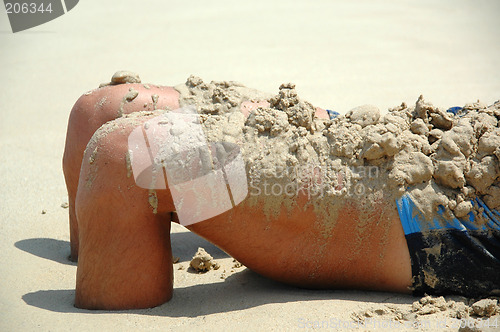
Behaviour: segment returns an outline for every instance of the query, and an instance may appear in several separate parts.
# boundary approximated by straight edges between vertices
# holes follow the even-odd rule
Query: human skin
[[[66,142],[63,158],[63,171],[68,193],[70,238],[71,252],[70,259],[76,263],[78,259],[79,238],[78,233],[78,224],[75,212],[75,200],[83,154],[88,142],[96,130],[105,123],[125,115],[139,111],[152,111],[156,109],[168,109],[173,110],[179,108],[179,93],[171,87],[141,84],[120,84],[107,86],[87,92],[79,98],[71,110],[67,131]],[[268,101],[254,102],[244,102],[241,106],[241,110],[246,116],[256,107],[269,105]],[[130,101],[123,100],[131,88],[139,93],[137,97]],[[317,117],[329,118],[325,110],[318,108],[316,113]],[[155,103],[154,95],[159,96]]]
[[[149,111],[162,108],[175,109],[179,107],[179,95],[175,88],[151,85],[146,87],[142,84],[121,84],[112,86],[106,86],[89,92],[81,96],[74,105],[70,114],[67,132],[65,149],[63,157],[63,169],[68,193],[71,253],[71,261],[77,261],[79,241],[78,236],[78,225],[75,214],[75,200],[83,154],[88,142],[96,130],[102,125],[123,115],[139,111]],[[127,102],[124,97],[131,88],[139,92],[136,98]],[[153,95],[158,95],[158,100],[154,104]]]
[[[110,126],[98,130],[99,139],[92,140],[84,154],[85,146],[99,123],[117,114],[115,109],[132,84],[102,88],[87,96],[82,96],[73,109],[68,128],[64,167],[71,202],[71,193],[75,193],[72,206],[76,208],[70,222],[77,223],[80,243],[75,245],[79,252],[75,305],[82,308],[95,309],[125,309],[153,307],[169,300],[173,293],[172,260],[169,233],[172,213],[175,209],[169,190],[156,190],[158,202],[157,212],[150,204],[151,191],[137,187],[127,168],[128,135],[140,124],[150,119],[155,115],[116,119]],[[268,217],[260,207],[266,199],[266,195],[259,195],[256,202],[244,201],[232,209],[214,217],[186,227],[215,244],[251,269],[269,278],[302,287],[315,288],[349,288],[407,292],[411,282],[411,270],[409,253],[394,202],[383,200],[373,203],[369,216],[361,213],[360,202],[344,200],[338,214],[330,220],[336,226],[325,238],[321,224],[324,214],[316,215],[306,196],[298,196],[296,205],[288,212],[284,207],[278,215]],[[111,103],[102,116],[95,111],[94,103],[107,95]],[[174,89],[166,89],[164,98],[174,106],[178,98]],[[130,112],[144,110],[143,102],[138,102],[126,110]],[[241,108],[244,113],[251,112],[253,106],[246,104]],[[369,231],[360,233],[360,226]],[[316,115],[325,116],[321,109]]]

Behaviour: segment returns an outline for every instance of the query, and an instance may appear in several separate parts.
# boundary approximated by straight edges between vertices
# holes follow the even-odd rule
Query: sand
[[[218,263],[214,261],[213,257],[205,251],[205,249],[200,247],[195,254],[189,264],[191,268],[197,272],[205,272],[209,271],[213,269],[217,271],[220,267]]]
[[[0,330],[137,330],[194,329],[233,330],[238,327],[250,330],[304,330],[322,323],[351,323],[353,314],[369,310],[387,310],[390,305],[409,312],[416,298],[399,294],[345,290],[311,291],[288,287],[260,277],[244,267],[232,270],[233,259],[179,226],[174,225],[173,251],[183,269],[175,269],[175,295],[171,302],[154,309],[123,312],[91,312],[73,308],[76,266],[69,262],[69,236],[67,210],[60,205],[67,200],[61,165],[69,109],[81,94],[103,82],[115,71],[124,68],[140,73],[143,82],[170,85],[182,83],[191,72],[208,80],[236,80],[274,94],[282,82],[294,82],[300,97],[344,114],[361,105],[376,105],[383,117],[390,108],[404,100],[411,107],[421,94],[441,110],[478,100],[490,106],[499,98],[500,80],[498,73],[500,54],[497,14],[500,8],[496,1],[465,2],[459,1],[407,1],[395,3],[391,1],[344,3],[336,1],[293,4],[286,1],[237,3],[226,1],[210,4],[200,1],[185,3],[155,1],[150,4],[124,0],[119,5],[94,1],[81,2],[69,13],[38,28],[12,35],[4,12],[0,13],[1,71],[0,169],[1,173],[0,202]],[[189,273],[187,266],[199,247],[203,247],[222,267],[203,274]],[[437,324],[443,321],[437,313],[418,316],[419,320]],[[430,325],[427,330],[447,330],[441,325]],[[378,322],[389,322],[392,316],[383,314]],[[425,134],[425,122],[413,126]],[[492,146],[483,134],[486,154]],[[339,325],[330,324],[330,330],[347,330]],[[429,134],[438,139],[442,133],[434,129]],[[479,170],[489,166],[481,162],[476,164]],[[448,328],[457,331],[448,319]]]

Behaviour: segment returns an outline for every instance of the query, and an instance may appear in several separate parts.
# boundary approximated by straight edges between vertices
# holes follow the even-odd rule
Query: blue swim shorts
[[[440,206],[433,220],[426,220],[421,212],[413,201],[409,193],[396,200],[398,211],[406,239],[411,259],[413,281],[412,290],[415,295],[432,294],[438,295],[451,294],[457,294],[469,297],[482,297],[500,294],[500,213],[495,210],[490,210],[482,200],[476,198],[470,201],[475,208],[484,208],[479,218],[472,212],[462,218],[446,215],[444,207]]]

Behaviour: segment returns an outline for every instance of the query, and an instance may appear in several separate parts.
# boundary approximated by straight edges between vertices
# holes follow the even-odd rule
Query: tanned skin
[[[164,109],[175,109],[179,107],[179,94],[174,88],[153,86],[146,88],[141,84],[124,84],[104,87],[82,96],[73,107],[69,121],[63,165],[68,191],[72,258],[78,262],[75,305],[80,308],[116,310],[154,307],[169,300],[173,292],[172,252],[170,242],[170,225],[175,207],[169,190],[155,190],[158,206],[153,208],[150,202],[151,191],[137,186],[127,167],[128,137],[134,128],[159,114],[130,118],[121,115],[145,110]],[[332,214],[330,222],[336,226],[327,238],[320,224],[325,214],[316,215],[311,205],[307,205],[307,197],[298,195],[296,204],[290,212],[284,209],[276,216],[267,216],[261,207],[267,198],[262,194],[255,205],[245,200],[229,211],[187,227],[190,230],[218,246],[249,268],[262,275],[289,284],[310,288],[346,288],[380,290],[408,293],[411,282],[411,264],[406,241],[394,202],[381,200],[372,204],[370,216],[361,215],[359,202],[345,200],[339,214]],[[241,108],[246,115],[264,102],[256,103],[245,102]],[[136,98],[130,101],[123,99],[131,88],[139,92]],[[368,229],[360,240],[358,230],[361,224]],[[326,118],[326,112],[318,108],[315,116]],[[114,125],[99,130],[100,126],[112,120]],[[89,142],[96,130],[99,137]],[[157,102],[153,103],[153,95],[158,95]]]

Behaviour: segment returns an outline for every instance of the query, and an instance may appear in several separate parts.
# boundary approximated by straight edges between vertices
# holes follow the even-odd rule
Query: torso
[[[411,282],[411,272],[410,259],[403,232],[394,202],[381,202],[376,206],[360,208],[359,204],[345,201],[342,208],[329,217],[318,216],[311,205],[306,206],[307,197],[298,197],[296,206],[288,210],[283,207],[278,215],[269,217],[264,212],[260,203],[253,207],[247,199],[234,208],[220,215],[187,227],[192,231],[214,243],[251,269],[269,278],[303,287],[318,288],[359,288],[407,292]],[[263,196],[258,198],[262,201],[267,198]]]

